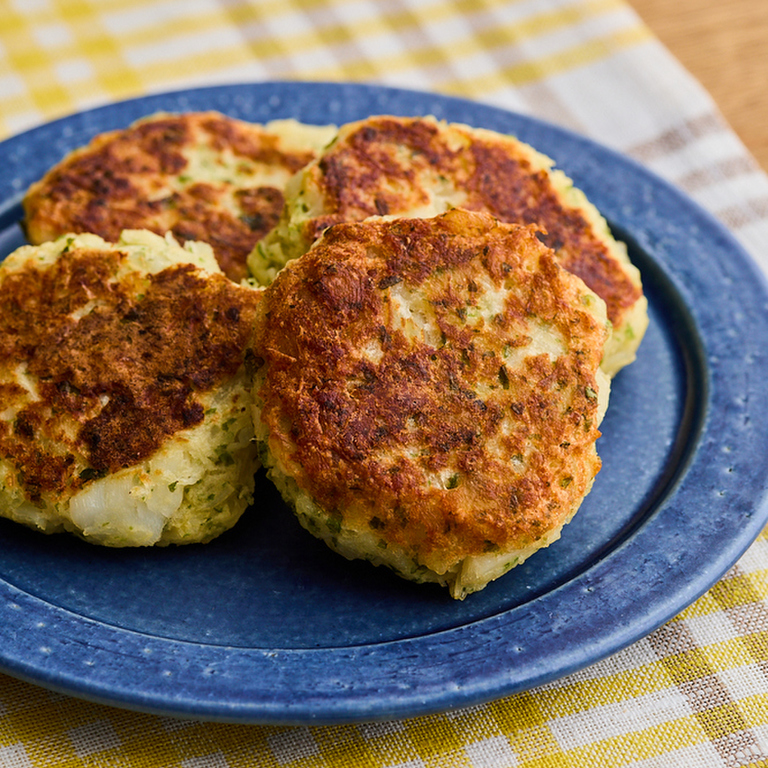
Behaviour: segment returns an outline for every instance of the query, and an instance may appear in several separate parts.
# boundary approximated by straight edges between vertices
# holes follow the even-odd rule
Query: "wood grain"
[[[768,171],[768,0],[628,0],[637,12],[656,35],[711,94],[725,117],[764,169]]]

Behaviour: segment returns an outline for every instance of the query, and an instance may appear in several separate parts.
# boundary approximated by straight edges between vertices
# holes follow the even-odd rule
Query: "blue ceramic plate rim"
[[[696,424],[681,462],[649,515],[622,543],[572,579],[524,605],[458,627],[394,641],[318,649],[232,647],[180,641],[114,627],[66,610],[0,579],[0,669],[21,679],[96,701],[154,713],[233,722],[283,724],[337,723],[408,717],[470,705],[531,688],[583,668],[639,640],[686,607],[718,580],[753,542],[768,519],[768,410],[757,371],[765,371],[768,345],[768,293],[762,273],[732,236],[712,217],[679,191],[627,158],[562,128],[525,116],[462,99],[394,88],[346,83],[270,82],[204,87],[153,95],[88,110],[44,125],[0,143],[0,219],[16,207],[26,186],[70,149],[97,132],[117,128],[152,111],[216,109],[257,121],[289,116],[310,122],[341,122],[375,114],[429,114],[515,134],[554,157],[614,226],[650,255],[679,299],[678,311],[695,329],[693,349],[684,350],[699,373]]]

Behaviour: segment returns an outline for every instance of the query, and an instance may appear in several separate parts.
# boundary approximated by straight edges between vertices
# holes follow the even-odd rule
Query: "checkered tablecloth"
[[[576,131],[627,154],[675,184],[721,220],[761,265],[768,270],[768,180],[723,120],[707,94],[670,55],[623,0],[49,0],[0,0],[0,139],[86,107],[153,92],[209,84],[285,79],[351,81],[400,86],[466,97],[540,117]],[[615,656],[546,686],[469,709],[409,720],[345,726],[285,728],[195,722],[136,713],[85,702],[0,675],[0,768],[150,767],[157,768],[233,768],[267,766],[362,768],[619,768],[700,768],[768,766],[768,538],[763,534],[722,581],[672,621]]]

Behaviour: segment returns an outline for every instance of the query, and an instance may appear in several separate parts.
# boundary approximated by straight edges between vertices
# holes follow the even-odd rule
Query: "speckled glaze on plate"
[[[44,536],[0,520],[0,671],[65,693],[140,711],[244,723],[300,724],[353,722],[419,715],[474,704],[530,688],[584,667],[643,637],[704,593],[743,553],[768,520],[768,404],[763,383],[768,373],[768,296],[763,276],[731,236],[688,198],[628,159],[553,125],[472,102],[423,93],[354,84],[260,83],[187,90],[114,104],[53,122],[0,143],[0,258],[22,243],[20,198],[27,186],[67,152],[97,134],[153,112],[213,109],[256,123],[287,116],[314,123],[340,123],[374,114],[432,115],[514,134],[554,158],[602,211],[642,272],[650,307],[650,326],[635,363],[617,375],[598,447],[604,464],[592,492],[560,540],[478,594],[456,603],[440,588],[410,584],[365,563],[344,561],[301,530],[264,477],[259,479],[256,503],[235,529],[209,545],[159,550],[105,551],[65,536]]]

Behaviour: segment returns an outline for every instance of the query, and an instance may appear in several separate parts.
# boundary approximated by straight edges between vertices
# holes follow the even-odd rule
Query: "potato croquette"
[[[283,187],[292,174],[308,163],[334,134],[333,127],[305,125],[292,120],[274,121],[262,126],[248,123],[215,112],[159,114],[142,119],[128,128],[99,134],[86,146],[73,151],[30,188],[23,201],[27,238],[35,245],[69,233],[94,233],[113,243],[125,229],[147,229],[162,235],[169,231],[180,244],[192,240],[209,242],[224,273],[238,283],[247,276],[246,257],[257,241],[275,225],[283,206]]]
[[[66,236],[40,246],[21,246],[0,265],[0,460],[0,515],[47,533],[68,531],[96,544],[118,547],[208,541],[233,526],[251,501],[258,464],[245,366],[260,292],[234,284],[221,273],[210,248],[204,244],[179,245],[170,238],[143,231],[125,232],[115,245],[93,235]]]
[[[249,258],[250,270],[265,285],[288,260],[304,253],[327,226],[344,221],[361,220],[371,216],[433,216],[455,207],[488,212],[503,222],[538,225],[541,239],[554,250],[559,263],[578,276],[605,301],[613,330],[602,367],[610,377],[633,360],[648,323],[647,307],[638,270],[630,263],[625,246],[613,238],[603,217],[562,171],[553,168],[553,161],[514,137],[459,124],[451,124],[428,117],[376,116],[342,126],[333,142],[290,181],[286,189],[286,205],[277,227],[256,245]]]
[[[556,539],[589,491],[601,464],[595,446],[608,398],[609,379],[599,366],[610,331],[604,303],[577,277],[564,269],[533,227],[501,223],[488,214],[456,209],[434,218],[390,219],[377,217],[330,226],[301,258],[291,260],[265,291],[256,312],[254,410],[262,463],[303,526],[342,555],[387,566],[409,580],[444,584],[457,599],[481,588]]]

